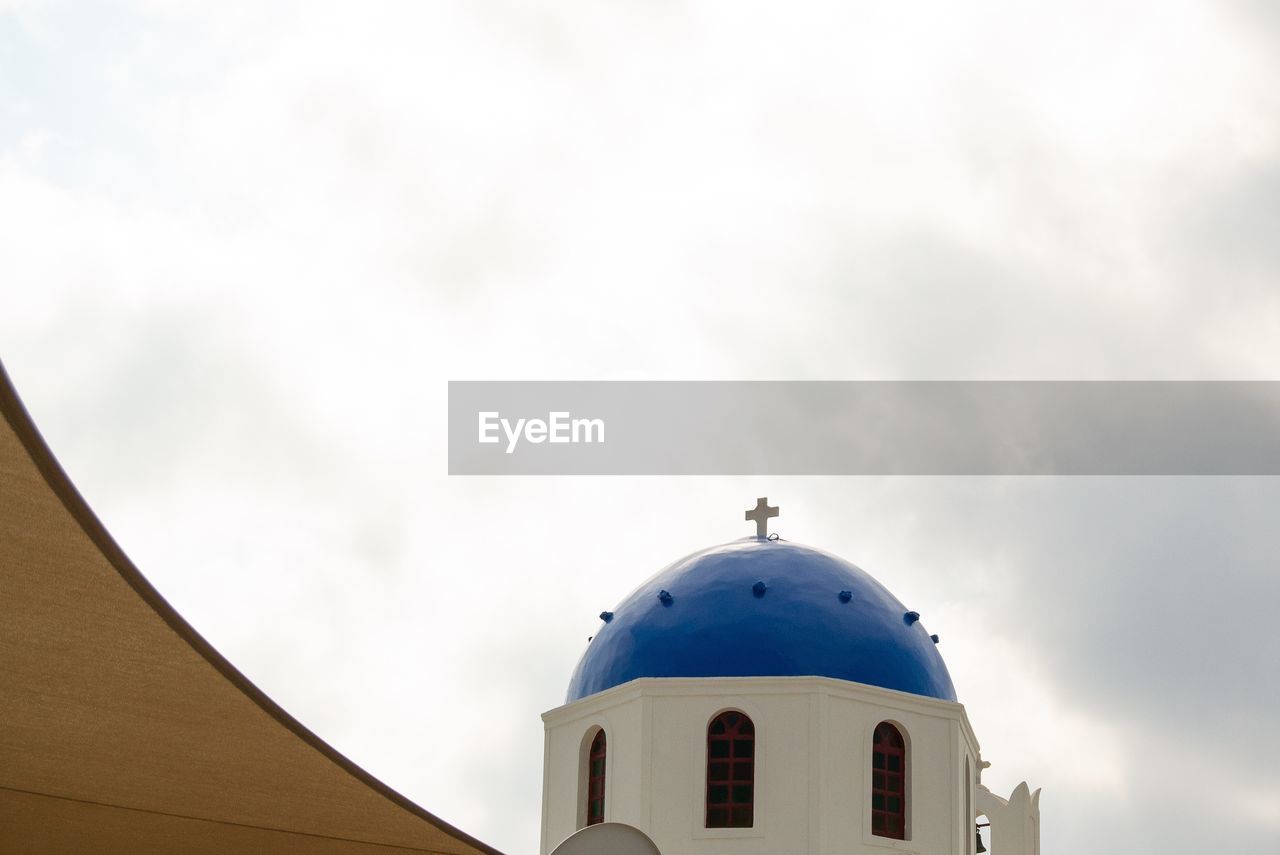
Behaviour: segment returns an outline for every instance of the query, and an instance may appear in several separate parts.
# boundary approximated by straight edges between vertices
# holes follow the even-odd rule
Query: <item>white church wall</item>
[[[605,819],[630,824],[648,834],[665,855],[799,855],[803,853],[918,853],[932,855],[967,855],[973,820],[964,818],[964,758],[976,769],[979,750],[961,705],[827,678],[784,677],[770,678],[641,679],[544,714],[547,733],[543,854],[548,852],[582,823],[581,744],[591,727],[604,727],[608,737]],[[755,825],[749,829],[706,829],[704,823],[707,725],[717,713],[732,708],[749,714],[756,728]],[[908,744],[908,841],[872,836],[870,802],[872,734],[879,721],[895,722]]]
[[[753,690],[727,693],[712,681],[698,681],[693,685],[666,687],[669,691],[653,694],[653,806],[649,833],[662,852],[734,853],[765,855],[778,852],[780,846],[806,851],[810,830],[808,806],[812,760],[809,749],[811,736],[810,697],[804,693],[763,691],[764,687],[740,687]],[[755,728],[755,790],[754,825],[750,828],[705,828],[707,726],[717,714],[729,710],[741,711],[750,717]]]
[[[962,742],[960,718],[954,709],[941,711],[933,707],[937,702],[892,699],[893,703],[869,702],[864,692],[854,696],[836,691],[829,699],[827,749],[823,752],[828,786],[824,788],[822,815],[826,817],[824,851],[896,851],[964,855],[963,849],[958,849],[963,768],[958,748]],[[907,840],[899,841],[872,835],[870,798],[872,771],[873,734],[878,723],[891,722],[902,734],[907,746],[906,806]],[[863,849],[843,849],[840,841],[859,840]]]
[[[543,812],[541,852],[547,853],[562,840],[585,825],[585,764],[582,750],[583,740],[597,728],[604,729],[606,736],[605,794],[605,820],[624,823],[643,829],[640,811],[648,796],[642,786],[643,748],[643,706],[639,692],[626,686],[559,708],[571,713],[555,726],[547,725],[545,741]]]

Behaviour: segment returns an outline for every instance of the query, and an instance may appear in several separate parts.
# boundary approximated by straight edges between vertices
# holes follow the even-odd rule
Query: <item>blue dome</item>
[[[934,642],[915,615],[865,571],[829,553],[784,541],[750,537],[697,552],[672,564],[636,589],[612,612],[588,646],[571,679],[566,702],[572,702],[640,677],[824,676],[950,701],[957,700],[951,678]]]

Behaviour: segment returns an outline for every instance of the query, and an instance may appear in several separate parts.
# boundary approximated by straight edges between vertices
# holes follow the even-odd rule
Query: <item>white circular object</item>
[[[655,844],[641,831],[631,826],[621,823],[607,822],[587,827],[571,835],[552,851],[551,855],[662,855]]]

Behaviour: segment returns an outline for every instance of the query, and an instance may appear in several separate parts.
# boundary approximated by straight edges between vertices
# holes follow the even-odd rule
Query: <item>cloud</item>
[[[336,4],[124,5],[89,14],[68,4],[5,4],[0,25],[13,62],[1,87],[0,217],[5,363],[61,460],[137,563],[193,623],[270,694],[349,755],[445,818],[510,851],[529,851],[538,837],[542,711],[556,704],[598,612],[678,555],[740,534],[740,511],[758,494],[783,499],[783,535],[850,557],[922,612],[942,645],[1001,787],[1045,783],[1045,849],[1198,851],[1215,844],[1255,852],[1274,840],[1277,744],[1267,724],[1279,700],[1266,604],[1275,601],[1274,485],[1266,479],[451,479],[444,476],[445,381],[484,378],[848,379],[853,378],[1274,378],[1277,363],[1274,230],[1276,53],[1217,5],[1195,2],[1036,6],[989,2],[976,5],[532,5],[404,4],[360,11]],[[1169,779],[1210,784],[1171,793]]]

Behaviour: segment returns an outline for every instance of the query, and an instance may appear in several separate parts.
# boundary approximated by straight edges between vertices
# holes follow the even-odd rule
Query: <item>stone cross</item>
[[[745,512],[745,520],[756,522],[756,536],[760,538],[767,538],[767,519],[779,516],[779,508],[768,506],[766,497],[759,497],[754,509]]]

